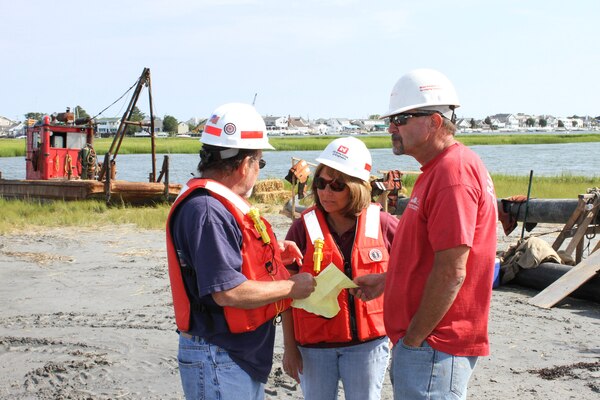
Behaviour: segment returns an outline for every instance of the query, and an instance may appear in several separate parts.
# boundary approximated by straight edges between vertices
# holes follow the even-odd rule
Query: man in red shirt
[[[453,86],[444,75],[435,70],[421,69],[412,71],[400,78],[392,90],[389,110],[383,117],[389,117],[394,155],[412,155],[421,165],[422,173],[415,183],[408,205],[403,213],[393,242],[387,274],[370,275],[354,279],[360,287],[356,293],[365,301],[379,296],[385,287],[384,319],[387,333],[394,345],[391,372],[395,399],[466,398],[467,386],[478,356],[489,355],[488,322],[496,247],[497,205],[492,181],[484,165],[477,155],[455,139],[455,109],[460,105]]]

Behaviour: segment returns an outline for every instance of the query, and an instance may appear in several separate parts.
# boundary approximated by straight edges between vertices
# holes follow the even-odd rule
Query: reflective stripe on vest
[[[366,223],[365,236],[374,239],[378,239],[380,231],[380,206],[377,204],[372,204],[367,207]],[[306,229],[312,245],[316,239],[325,239],[316,215],[316,209],[309,211],[302,215]]]
[[[362,211],[358,218],[351,259],[352,277],[373,273],[381,273],[387,271],[387,267],[389,256],[381,231],[380,222],[380,206],[372,205]],[[353,340],[350,324],[350,297],[347,290],[342,290],[338,296],[338,301],[340,305],[340,312],[333,318],[325,318],[301,309],[293,308],[295,338],[300,344],[333,343],[343,343]],[[315,206],[302,213],[307,239],[307,244],[301,272],[308,272],[314,275],[312,256],[314,250],[313,241],[321,236],[324,240],[322,270],[332,263],[344,273],[344,258],[335,242],[327,225],[325,215]],[[368,302],[363,302],[354,298],[354,306],[358,339],[363,341],[378,337],[385,336],[385,330],[383,322],[383,296]]]

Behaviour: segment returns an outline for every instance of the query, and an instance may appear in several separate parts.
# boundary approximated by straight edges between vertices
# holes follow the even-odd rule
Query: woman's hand
[[[292,345],[288,345],[284,346],[283,361],[282,360],[284,372],[292,378],[298,383],[300,382],[299,378],[299,374],[303,373],[303,362],[301,354],[296,344]]]

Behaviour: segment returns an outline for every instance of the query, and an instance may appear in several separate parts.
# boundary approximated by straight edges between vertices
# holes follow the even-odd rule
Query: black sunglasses
[[[264,159],[260,159],[258,162],[259,166],[259,169],[263,169],[266,165],[266,161]]]
[[[325,179],[321,177],[315,177],[314,179],[314,183],[317,189],[322,190],[324,190],[328,184],[331,190],[335,192],[340,192],[344,190],[347,186],[346,183],[340,182],[335,179],[329,180]]]
[[[438,112],[417,112],[413,113],[406,113],[393,115],[389,117],[390,123],[395,125],[398,126],[406,125],[409,119],[415,117],[432,116],[430,115],[438,114]]]

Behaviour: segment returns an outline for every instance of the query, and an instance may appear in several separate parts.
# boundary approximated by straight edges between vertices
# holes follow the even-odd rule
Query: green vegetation
[[[24,200],[7,200],[0,198],[0,233],[5,233],[13,231],[30,230],[34,227],[59,227],[70,226],[93,227],[109,225],[133,224],[143,229],[160,229],[164,228],[167,215],[170,208],[170,204],[158,204],[153,206],[139,207],[124,206],[110,207],[101,201],[76,201],[72,202],[58,201]]]
[[[163,229],[170,206],[166,204],[143,207],[134,207],[123,205],[110,207],[98,201],[64,202],[45,202],[29,200],[17,201],[9,201],[0,198],[0,233],[40,227],[75,226],[92,227],[106,225],[133,224],[143,229]],[[588,188],[600,186],[600,177],[581,177],[569,175],[562,175],[554,177],[534,177],[531,193],[532,198],[576,198],[579,194],[586,193]],[[467,145],[530,144],[584,142],[600,142],[600,134],[562,135],[555,134],[543,135],[459,135],[458,139]],[[271,137],[271,142],[277,150],[321,150],[334,138],[331,136],[308,137]],[[170,154],[198,153],[201,145],[197,138],[163,138],[155,140],[157,153]],[[519,194],[527,194],[528,176],[493,175],[497,196],[501,198]],[[125,137],[121,146],[119,154],[133,154],[148,153],[150,149],[150,138]],[[25,156],[25,140],[0,139],[0,157]],[[390,148],[390,140],[388,135],[380,136],[361,136],[369,148]],[[113,138],[95,139],[95,147],[98,154],[105,154],[112,142]],[[408,175],[402,179],[409,194],[417,175]],[[284,204],[270,204],[265,212],[278,212]],[[289,183],[284,181],[286,190],[290,189]]]
[[[569,143],[592,142],[600,142],[600,134],[563,134],[555,134],[533,135],[526,134],[510,135],[492,135],[488,136],[476,135],[458,135],[456,139],[468,146],[475,145],[495,145],[518,144],[552,144]]]
[[[566,174],[550,177],[533,177],[531,189],[531,198],[551,199],[556,198],[576,198],[580,194],[585,194],[588,188],[600,187],[600,176],[592,177],[586,177],[574,176]],[[492,175],[498,198],[504,198],[519,194],[527,195],[529,176]]]
[[[457,139],[466,145],[493,145],[516,144],[541,144],[564,143],[587,142],[600,142],[600,134],[589,134],[572,135],[574,134],[564,135],[557,134],[537,135],[520,134],[508,135],[458,135]],[[278,150],[290,151],[295,150],[322,150],[335,137],[331,136],[323,136],[311,137],[274,137],[270,138],[270,143]],[[389,135],[383,135],[379,136],[360,136],[359,138],[364,141],[368,148],[390,148],[391,144]]]
[[[163,120],[163,130],[166,132],[177,132],[177,130],[178,122],[176,118],[170,115],[165,115],[164,119]]]
[[[533,177],[531,192],[531,198],[555,199],[576,198],[580,194],[586,193],[588,188],[596,187],[600,187],[600,176],[594,177],[586,177],[565,174],[557,176]],[[512,175],[494,174],[492,177],[496,192],[498,198],[506,198],[515,195],[527,195],[529,180],[529,176],[520,176]],[[418,175],[407,175],[402,178],[403,184],[409,194]]]
[[[39,227],[60,227],[73,226],[90,227],[125,224],[133,224],[142,229],[164,229],[170,205],[165,203],[142,207],[134,207],[125,205],[115,206],[108,206],[100,201],[88,201],[68,202],[60,201],[46,202],[31,200],[5,200],[0,198],[0,234],[16,231],[35,229]],[[567,175],[562,175],[554,177],[533,177],[531,198],[576,198],[580,194],[586,193],[588,188],[600,186],[600,176],[592,178]],[[519,194],[527,195],[528,176],[492,175],[499,199]],[[282,201],[278,204],[260,205],[264,213],[278,213],[284,205]],[[408,175],[403,177],[403,183],[409,194],[416,179],[416,175]],[[291,186],[285,180],[284,185],[285,189],[290,190]]]
[[[0,139],[0,157],[9,157],[24,156],[26,152],[26,141],[22,139]]]
[[[495,145],[518,144],[541,144],[587,142],[600,142],[600,134],[587,133],[583,134],[548,134],[532,135],[524,134],[502,135],[458,135],[457,139],[467,145]],[[270,137],[270,143],[278,150],[284,151],[323,150],[329,142],[339,136],[308,136],[306,137]],[[198,152],[201,146],[198,138],[159,138],[155,139],[156,152],[160,154],[193,154]],[[124,137],[118,154],[140,154],[149,153],[151,148],[150,138],[144,137]],[[0,139],[0,157],[25,156],[25,140]],[[368,148],[387,148],[391,147],[389,135],[381,135],[377,136],[359,136],[365,142]],[[94,146],[98,154],[104,154],[109,148],[113,140],[112,138],[99,138],[94,140]]]

